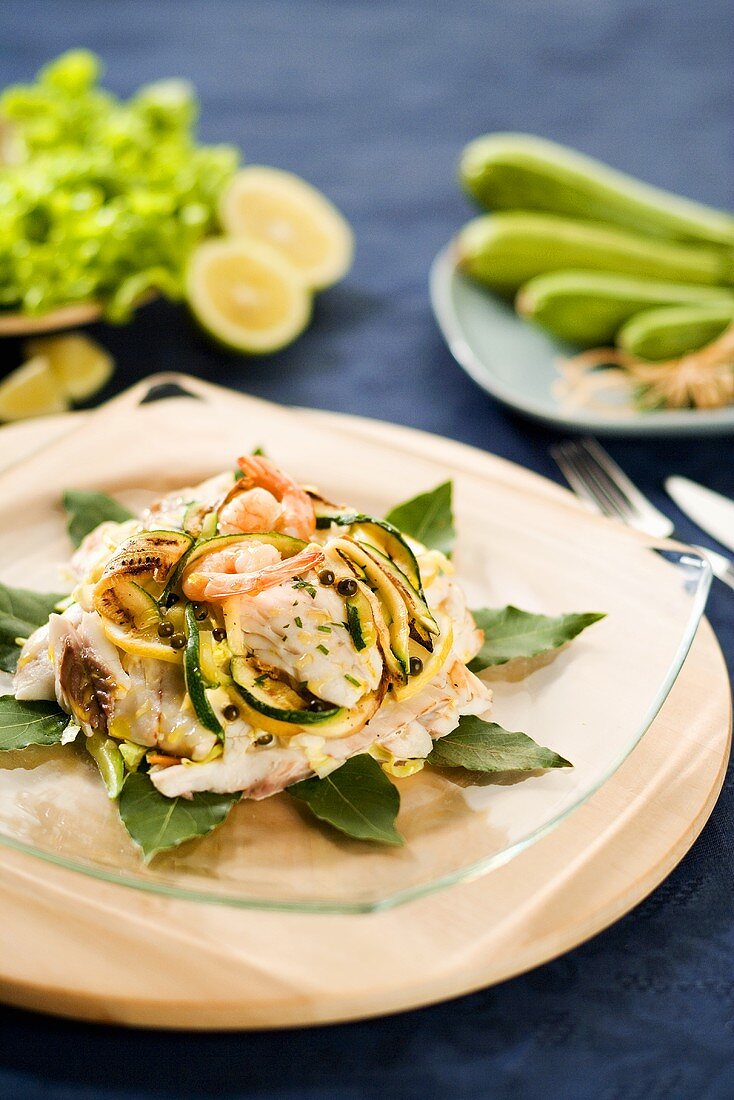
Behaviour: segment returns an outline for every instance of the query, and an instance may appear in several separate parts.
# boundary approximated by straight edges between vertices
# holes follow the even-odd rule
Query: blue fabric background
[[[488,129],[520,129],[558,138],[657,183],[719,205],[734,207],[734,24],[730,0],[595,0],[507,0],[490,3],[357,0],[200,0],[78,0],[4,0],[0,30],[1,83],[28,78],[43,61],[71,45],[86,44],[105,56],[109,85],[122,94],[158,76],[182,74],[196,82],[202,101],[202,138],[240,143],[249,160],[292,168],[326,190],[351,218],[359,240],[356,264],[346,283],[320,298],[311,330],[292,348],[265,363],[229,359],[198,340],[181,310],[161,304],[148,308],[130,329],[100,331],[120,363],[115,389],[162,368],[183,369],[269,398],[390,419],[459,438],[556,477],[546,451],[554,435],[501,409],[462,374],[443,345],[430,314],[425,277],[432,255],[471,212],[454,183],[456,159],[464,141]],[[637,1098],[734,1096],[734,916],[732,901],[734,787],[731,779],[696,849],[648,900],[614,927],[564,958],[502,986],[448,1004],[383,1020],[299,1032],[209,1036],[173,1035],[95,1028],[0,1008],[0,1096],[85,1100],[99,1096],[328,1098],[490,1096]],[[731,440],[615,443],[611,449],[640,485],[672,514],[685,538],[695,535],[660,492],[663,474],[679,471],[734,495]],[[734,594],[715,584],[709,614],[731,661],[734,656]],[[4,367],[19,353],[3,343]]]

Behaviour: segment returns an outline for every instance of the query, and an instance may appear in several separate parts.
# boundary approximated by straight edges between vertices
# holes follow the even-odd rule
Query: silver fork
[[[670,518],[656,508],[637,488],[597,441],[591,438],[576,441],[566,441],[550,448],[550,452],[574,492],[596,511],[621,521],[627,525],[658,539],[675,535],[674,526]],[[699,546],[691,547],[709,562],[715,576],[734,589],[734,565],[726,556]]]

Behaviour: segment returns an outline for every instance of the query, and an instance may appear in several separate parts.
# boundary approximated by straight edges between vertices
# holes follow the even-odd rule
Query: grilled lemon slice
[[[217,340],[231,349],[250,354],[273,353],[288,344],[306,328],[310,315],[311,297],[301,278],[279,253],[265,244],[245,239],[216,238],[205,242],[196,249],[190,261],[187,278],[187,293],[190,306],[199,323]]]
[[[173,649],[167,642],[160,641],[154,635],[137,635],[126,630],[110,620],[104,619],[101,624],[108,640],[125,652],[138,657],[159,660],[170,663],[181,664],[183,659],[181,651]]]
[[[438,613],[436,617],[440,630],[440,634],[434,645],[433,651],[429,653],[411,638],[410,645],[410,657],[416,657],[421,661],[422,669],[418,674],[411,676],[407,683],[394,685],[393,690],[395,699],[402,702],[418,693],[432,681],[442,670],[449,660],[453,641],[453,631],[451,621],[447,616]]]
[[[315,188],[294,174],[270,167],[252,166],[239,170],[223,194],[220,205],[221,223],[229,234],[268,244],[279,252],[297,271],[310,288],[316,290],[331,286],[345,275],[351,265],[354,247],[352,231],[347,221],[331,202]]]

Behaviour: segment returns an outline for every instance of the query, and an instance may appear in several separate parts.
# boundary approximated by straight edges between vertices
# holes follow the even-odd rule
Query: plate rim
[[[438,327],[455,361],[482,390],[512,409],[554,428],[608,435],[627,436],[721,435],[734,433],[734,407],[717,410],[679,410],[662,413],[636,413],[631,417],[619,418],[596,416],[592,413],[567,414],[550,411],[543,405],[521,396],[494,375],[474,351],[466,336],[453,304],[451,293],[454,279],[460,276],[454,260],[454,241],[449,241],[435,255],[430,265],[428,281],[431,306]]]
[[[145,892],[204,904],[239,909],[308,913],[350,914],[382,912],[429,895],[466,880],[484,875],[508,862],[540,840],[585,804],[618,770],[650,727],[667,698],[680,672],[704,612],[712,575],[709,563],[695,552],[666,540],[646,540],[626,528],[618,529],[633,542],[652,550],[661,548],[697,563],[700,573],[695,603],[690,610],[686,626],[668,670],[648,708],[633,740],[596,783],[589,785],[573,804],[557,812],[547,821],[500,852],[455,871],[448,872],[426,884],[399,890],[375,900],[337,903],[327,900],[289,902],[247,898],[225,894],[205,894],[196,888],[145,880],[131,873],[88,867],[76,859],[37,849],[0,832],[0,845],[94,879],[109,882]],[[269,404],[280,412],[292,412],[288,407],[206,383],[186,375],[166,373],[137,384],[108,404],[122,409],[125,416],[134,415],[137,409],[136,394],[149,392],[156,384],[176,382],[189,391],[198,389],[205,395],[237,397],[246,403]],[[0,474],[0,482],[20,466],[35,459],[40,451],[35,451]],[[68,446],[68,432],[49,444],[50,448]],[[460,449],[478,450],[465,444],[446,440]],[[338,421],[345,414],[329,413]]]

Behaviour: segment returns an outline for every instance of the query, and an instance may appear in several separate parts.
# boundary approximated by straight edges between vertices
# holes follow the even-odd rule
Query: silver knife
[[[666,490],[677,506],[703,530],[729,549],[734,550],[734,502],[722,495],[683,477],[674,476],[668,478],[665,483]]]

